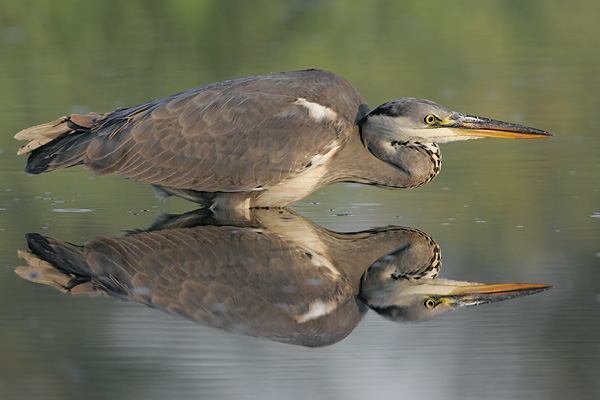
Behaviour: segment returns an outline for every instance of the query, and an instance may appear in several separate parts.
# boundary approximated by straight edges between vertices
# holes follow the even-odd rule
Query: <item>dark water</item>
[[[360,4],[340,2],[267,2],[263,4],[208,2],[149,3],[132,1],[80,3],[10,2],[0,6],[0,115],[2,130],[0,137],[0,260],[0,399],[126,398],[410,398],[430,396],[453,398],[597,398],[600,392],[596,376],[600,366],[600,162],[599,79],[600,49],[596,20],[600,6],[587,2],[571,2],[568,9],[545,2],[432,2]],[[207,83],[244,76],[316,66],[337,72],[355,85],[373,107],[398,96],[425,97],[462,112],[522,123],[556,133],[555,138],[531,141],[485,140],[442,144],[443,172],[432,182],[417,190],[395,191],[345,184],[328,186],[292,206],[292,221],[309,228],[310,234],[295,226],[291,234],[271,217],[262,228],[292,249],[294,242],[319,254],[358,232],[421,232],[440,246],[443,263],[438,279],[494,284],[524,282],[554,285],[553,289],[526,297],[461,309],[422,323],[397,323],[353,301],[370,262],[402,246],[402,241],[343,248],[333,266],[345,272],[335,299],[346,305],[324,301],[310,313],[297,285],[287,282],[285,291],[296,290],[300,318],[310,322],[324,310],[348,311],[329,323],[327,334],[302,336],[330,346],[313,348],[280,342],[285,335],[299,335],[297,324],[284,332],[285,324],[251,319],[218,330],[219,318],[192,320],[114,298],[68,294],[20,278],[13,270],[26,264],[16,253],[28,249],[24,234],[35,233],[79,245],[104,238],[124,238],[125,231],[149,228],[161,213],[180,214],[193,210],[193,204],[177,199],[157,200],[148,186],[116,177],[98,178],[79,167],[36,177],[23,173],[24,158],[15,156],[19,144],[11,138],[20,129],[74,112],[107,111],[120,106],[137,104]],[[262,294],[273,288],[275,265],[249,284],[236,287]],[[311,276],[313,300],[325,296],[315,290],[327,286],[327,279]],[[210,223],[188,228],[199,234],[226,229]],[[237,311],[236,317],[257,313],[266,305],[252,307],[242,303],[249,311]],[[281,329],[275,341],[264,328],[270,323]],[[213,301],[213,314],[224,315],[224,301]],[[143,299],[147,285],[132,285],[134,295]],[[254,260],[266,254],[255,247]],[[253,235],[242,226],[236,234]]]

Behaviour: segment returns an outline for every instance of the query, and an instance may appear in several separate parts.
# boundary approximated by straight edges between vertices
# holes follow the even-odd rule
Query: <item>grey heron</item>
[[[311,69],[243,78],[211,84],[136,106],[118,109],[112,112],[64,116],[55,121],[25,129],[14,138],[28,141],[17,153],[30,154],[25,170],[34,175],[81,164],[98,175],[116,174],[151,184],[163,195],[174,195],[217,209],[286,206],[331,183],[349,181],[391,189],[418,187],[432,180],[440,172],[441,154],[437,144],[482,137],[537,138],[552,136],[548,132],[520,125],[458,113],[427,100],[412,98],[398,98],[371,110],[357,90],[340,76],[327,71]]]
[[[27,234],[30,252],[18,252],[28,265],[15,268],[23,278],[75,294],[102,294],[133,301],[219,329],[287,343],[314,347],[332,344],[343,339],[359,324],[369,307],[385,315],[394,314],[394,320],[412,321],[429,319],[462,306],[502,300],[535,293],[550,288],[546,285],[527,284],[484,285],[436,278],[441,265],[440,248],[430,236],[416,229],[394,226],[351,233],[340,233],[329,231],[288,210],[253,210],[249,219],[236,222],[211,215],[209,210],[202,209],[180,216],[166,218],[147,230],[137,231],[117,239],[99,237],[79,246],[38,234]]]

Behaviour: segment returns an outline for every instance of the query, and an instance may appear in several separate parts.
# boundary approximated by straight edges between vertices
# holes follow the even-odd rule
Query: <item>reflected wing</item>
[[[272,185],[286,178],[295,176],[310,166],[312,157],[324,154],[345,141],[360,106],[364,101],[358,92],[340,76],[324,71],[310,70],[274,74],[228,81],[194,89],[140,106],[115,111],[98,119],[92,129],[98,136],[89,146],[84,162],[87,168],[99,174],[115,173],[157,185],[203,191],[244,191]],[[298,98],[317,104],[335,112],[327,115],[316,113]]]
[[[362,318],[365,309],[358,305],[351,287],[344,274],[334,269],[330,261],[310,250],[268,232],[251,228],[206,226],[194,228],[178,228],[161,231],[135,233],[120,239],[101,237],[88,242],[82,247],[37,234],[29,234],[27,238],[31,253],[20,252],[29,265],[17,268],[17,273],[27,279],[73,293],[105,293],[119,298],[128,299],[228,331],[306,346],[321,346],[337,342],[349,334]]]
[[[263,308],[267,303],[292,315],[301,315],[309,309],[305,299],[320,299],[325,303],[344,295],[341,288],[347,288],[345,278],[320,259],[306,250],[265,231],[245,228],[206,226],[191,229],[187,228],[134,234],[120,239],[102,237],[87,243],[84,247],[86,260],[93,276],[109,278],[112,282],[111,287],[116,283],[121,283],[130,296],[135,298],[138,291],[147,291],[148,296],[144,296],[150,305],[196,319],[204,312],[214,312],[210,306],[218,303],[222,307],[231,306],[228,312],[234,313],[236,307],[254,310],[257,303],[251,304],[243,301],[261,301]],[[319,285],[310,285],[311,281],[319,281]]]

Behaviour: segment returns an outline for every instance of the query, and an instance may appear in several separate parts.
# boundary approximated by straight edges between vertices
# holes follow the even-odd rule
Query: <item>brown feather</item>
[[[297,195],[280,192],[279,185],[305,173],[314,159],[326,155],[329,159],[357,132],[355,122],[357,114],[366,101],[345,79],[321,69],[279,73],[222,82],[193,89],[137,106],[119,109],[105,114],[73,115],[21,131],[15,137],[29,142],[19,150],[19,155],[31,152],[26,171],[37,174],[81,164],[98,175],[117,174],[168,189],[173,193],[186,193],[186,198],[198,201],[212,192],[224,193],[243,192],[248,196],[238,200],[245,201],[255,194],[275,188],[274,197],[267,195],[258,205],[280,206],[302,197],[322,183],[323,171],[303,181],[305,188]],[[239,207],[225,199],[224,207]]]
[[[323,149],[333,140],[343,140],[354,120],[358,108],[365,100],[345,81],[336,75],[322,71],[302,71],[247,78],[210,85],[159,100],[129,114],[117,115],[123,122],[113,122],[114,116],[109,114],[101,121],[107,128],[98,127],[98,137],[88,150],[84,163],[88,169],[102,175],[112,173],[162,186],[209,192],[218,191],[243,191],[277,184],[281,180],[290,178],[302,172],[302,166],[313,156],[326,153]],[[309,119],[305,108],[293,103],[300,97],[332,109],[340,116],[342,128]],[[320,82],[309,88],[309,83],[287,88],[285,97],[279,93],[283,84],[293,79],[302,81],[309,80]],[[349,92],[350,101],[339,103],[339,97],[330,94],[332,86]],[[162,173],[150,173],[154,170]]]

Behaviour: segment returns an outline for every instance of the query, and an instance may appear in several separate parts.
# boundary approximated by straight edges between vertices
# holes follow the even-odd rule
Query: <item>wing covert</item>
[[[99,136],[89,146],[84,163],[87,168],[101,175],[114,173],[156,185],[202,191],[248,191],[270,186],[300,173],[309,165],[311,157],[326,154],[335,145],[345,141],[359,109],[364,100],[352,86],[340,77],[329,72],[312,70],[281,73],[222,82],[194,89],[139,106],[115,111],[98,120],[94,128]],[[332,110],[336,118],[323,118],[297,99],[306,99],[306,103]]]

